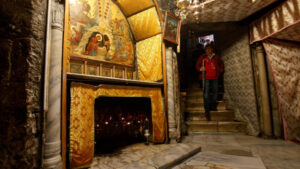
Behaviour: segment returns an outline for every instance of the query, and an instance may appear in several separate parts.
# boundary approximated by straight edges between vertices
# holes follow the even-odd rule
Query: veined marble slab
[[[181,169],[185,168],[194,169],[266,169],[261,159],[257,157],[238,156],[234,155],[229,155],[213,152],[201,152],[196,155],[182,164],[178,166],[174,167],[174,169]]]

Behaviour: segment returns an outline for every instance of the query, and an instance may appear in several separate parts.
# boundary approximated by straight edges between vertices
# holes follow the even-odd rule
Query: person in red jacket
[[[200,42],[197,46],[197,50],[195,52],[194,50],[193,58],[196,58],[195,62],[196,61],[195,67],[198,73],[198,75],[199,85],[202,90],[203,86],[203,83],[202,72],[200,71],[202,60],[204,56],[205,52],[204,47]]]
[[[207,120],[210,120],[210,116],[209,112],[212,110],[216,110],[217,102],[218,84],[218,80],[220,76],[224,71],[224,64],[220,57],[214,53],[214,49],[212,45],[207,45],[205,48],[205,55],[199,58],[196,64],[196,69],[200,72],[205,71],[205,78],[204,95],[204,99],[205,115]]]

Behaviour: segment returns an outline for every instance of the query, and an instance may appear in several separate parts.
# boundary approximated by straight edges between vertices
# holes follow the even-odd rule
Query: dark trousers
[[[199,86],[202,90],[203,88],[203,80],[199,80]]]
[[[204,101],[205,115],[208,119],[210,118],[209,111],[214,110],[216,110],[217,102],[218,84],[218,79],[207,79],[205,80],[204,95]]]

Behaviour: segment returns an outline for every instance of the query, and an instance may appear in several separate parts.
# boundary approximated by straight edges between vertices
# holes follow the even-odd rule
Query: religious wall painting
[[[178,18],[172,14],[168,12],[166,12],[165,17],[164,38],[164,39],[173,43],[178,44],[180,33],[181,22],[179,18]]]
[[[115,4],[110,0],[72,0],[70,3],[70,42],[71,46],[70,51],[70,55],[91,60],[102,61],[130,66],[134,66],[134,40],[127,21],[126,18],[116,4]]]

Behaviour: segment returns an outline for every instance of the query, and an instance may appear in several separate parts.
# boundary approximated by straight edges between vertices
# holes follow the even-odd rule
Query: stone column
[[[263,121],[263,131],[266,136],[270,136],[272,135],[271,118],[270,108],[269,97],[268,87],[267,80],[266,66],[265,62],[265,58],[263,48],[260,44],[256,48],[257,56],[257,60],[259,76],[260,93],[261,97],[261,104],[262,110],[261,114]]]
[[[167,91],[168,99],[168,124],[169,136],[171,140],[177,138],[176,129],[176,120],[175,109],[174,94],[174,90],[173,67],[173,51],[172,47],[168,47],[166,50],[166,62],[167,80],[167,85],[168,93]]]
[[[173,53],[173,71],[174,91],[174,96],[175,108],[175,112],[176,118],[175,116],[177,129],[176,135],[177,133],[177,140],[180,140],[181,138],[181,123],[182,115],[180,109],[180,94],[179,77],[178,67],[177,58],[177,54],[174,50]]]
[[[52,0],[52,5],[49,7],[51,11],[50,20],[47,21],[51,23],[48,36],[47,38],[51,38],[51,40],[47,46],[49,46],[46,58],[50,62],[45,66],[49,66],[48,101],[48,111],[46,111],[45,132],[44,156],[43,163],[43,168],[51,169],[62,168],[61,147],[61,98],[62,60],[63,33],[63,28],[64,10],[63,5],[59,4]]]

